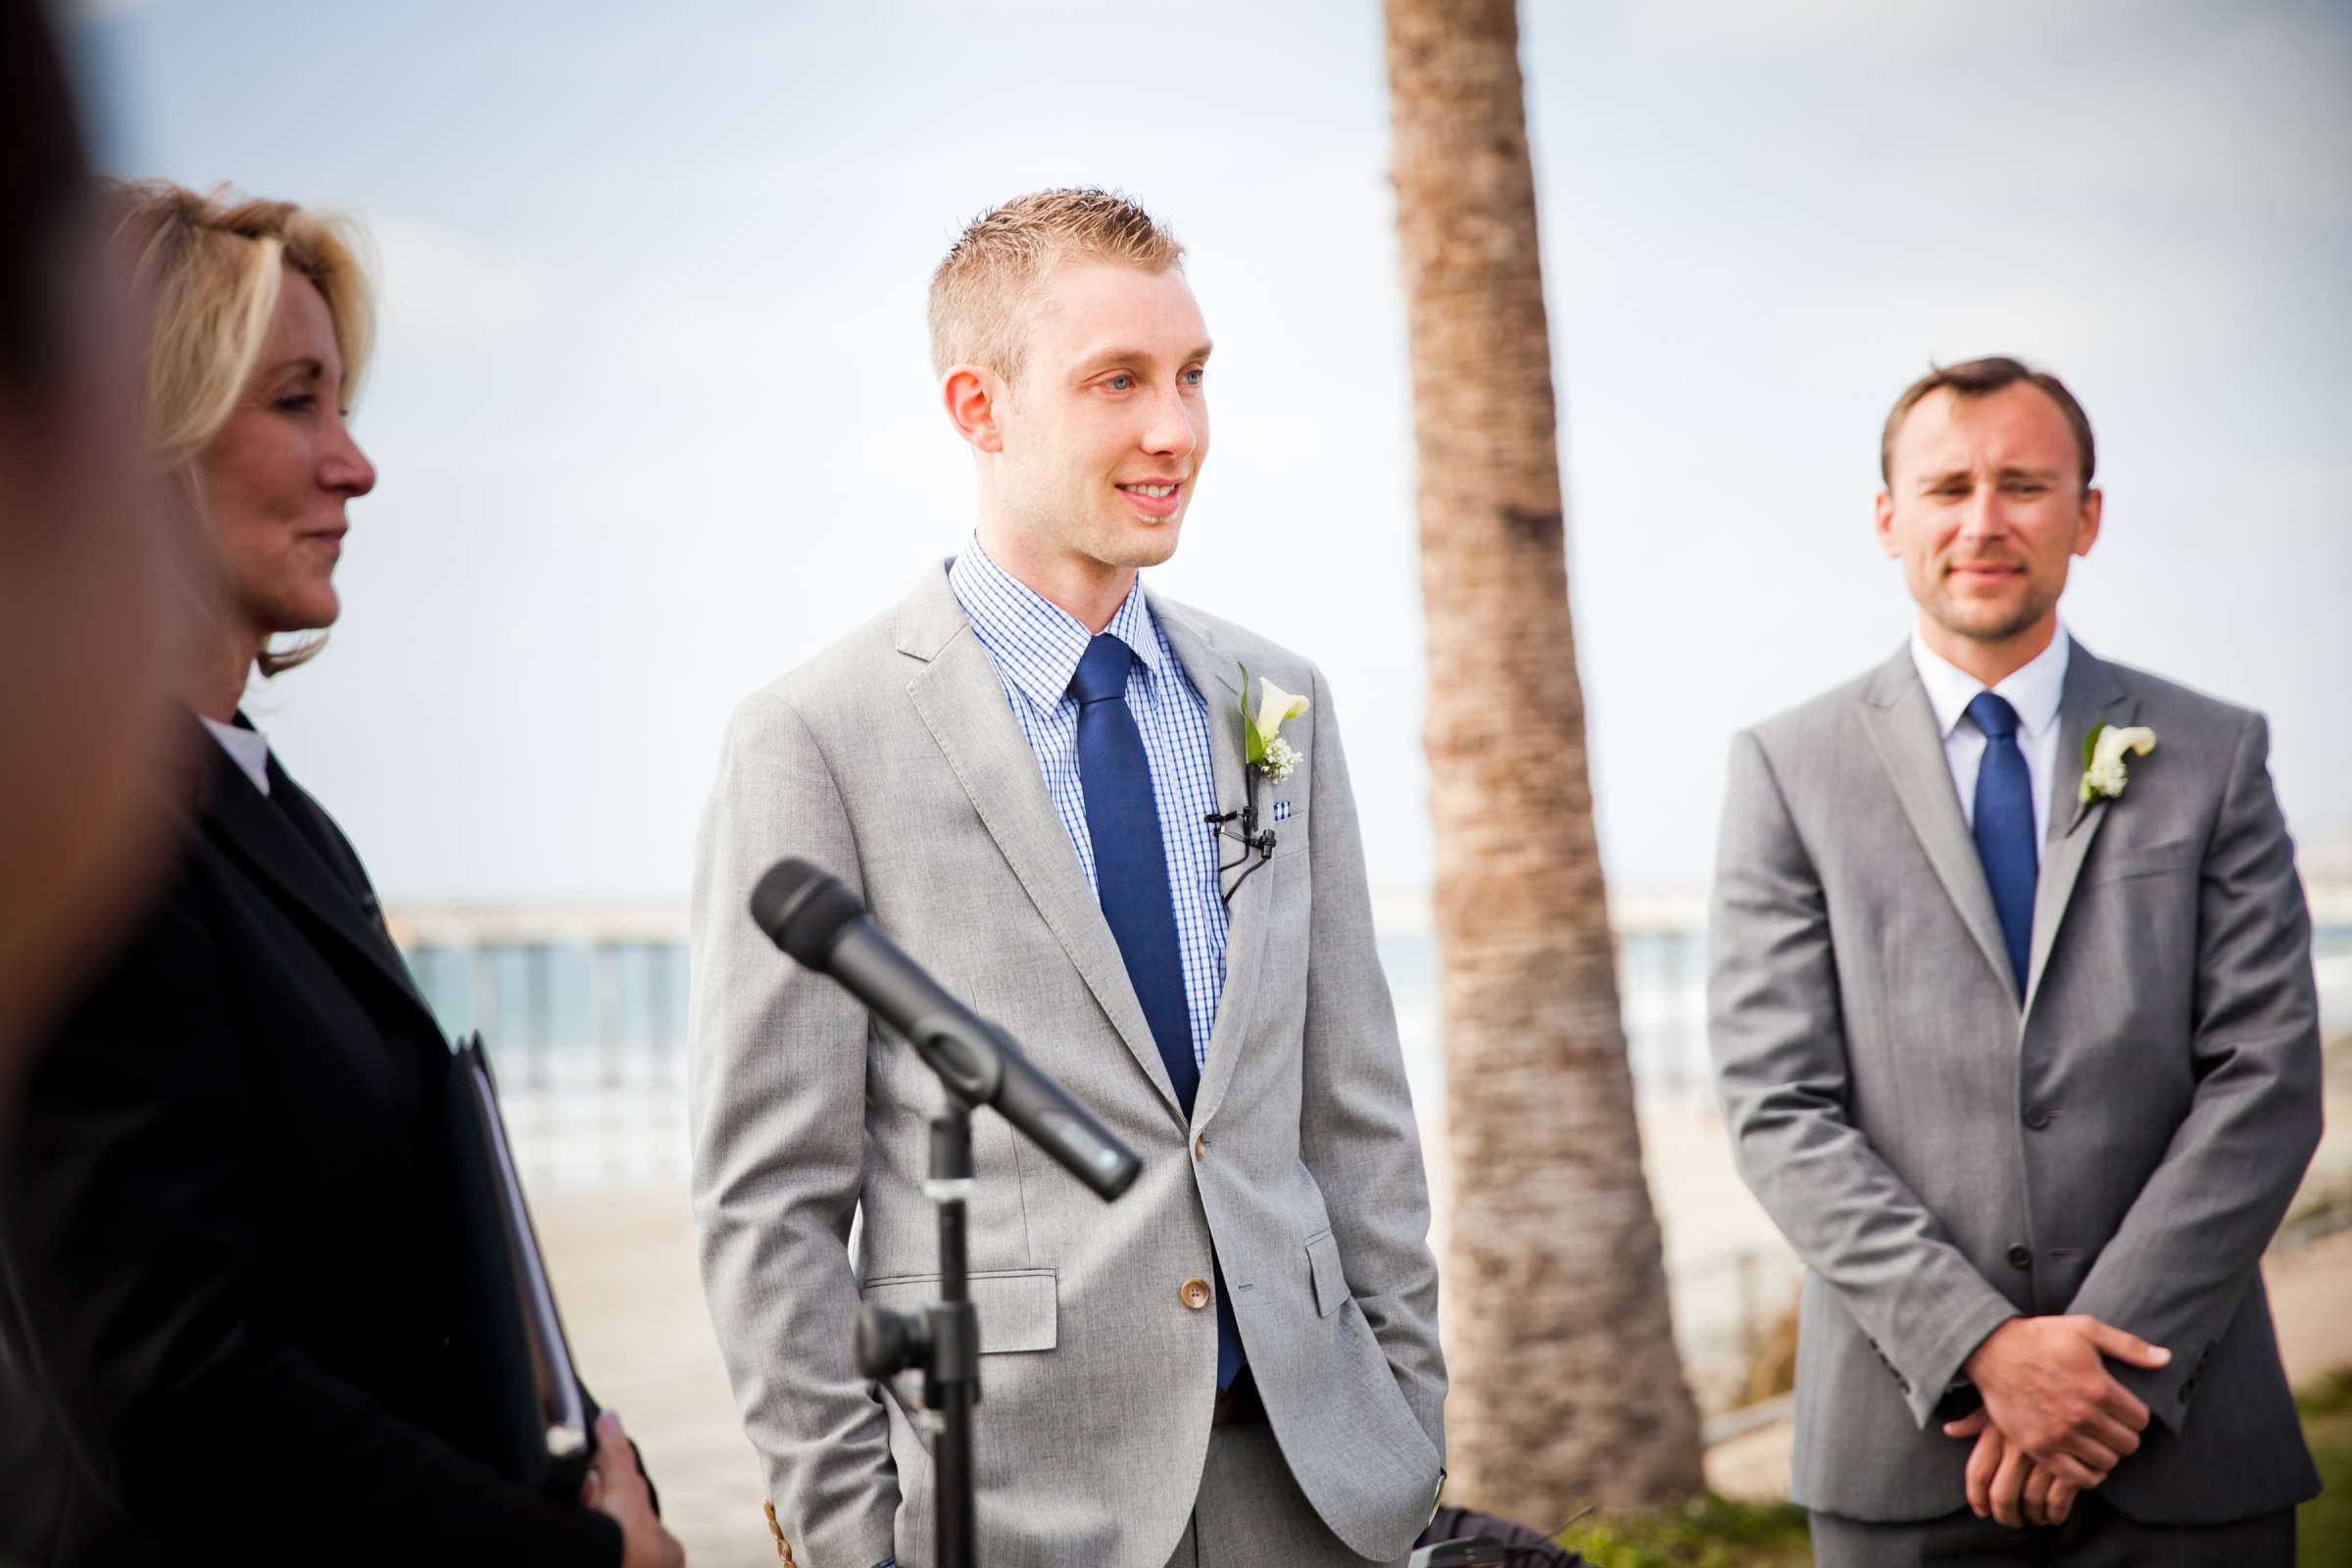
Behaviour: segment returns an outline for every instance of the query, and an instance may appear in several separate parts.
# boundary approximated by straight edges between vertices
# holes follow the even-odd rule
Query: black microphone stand
[[[936,1557],[939,1568],[976,1568],[976,1510],[972,1410],[980,1400],[977,1309],[968,1298],[966,1203],[974,1184],[969,1110],[953,1092],[942,1114],[931,1119],[926,1196],[937,1209],[941,1299],[922,1307],[920,1317],[893,1312],[874,1303],[861,1304],[855,1326],[855,1355],[860,1375],[877,1382],[916,1368],[924,1374],[921,1400],[935,1445],[936,1490]]]
[[[931,1121],[926,1196],[938,1212],[941,1298],[915,1314],[897,1314],[870,1302],[860,1305],[854,1332],[854,1357],[862,1377],[879,1383],[913,1368],[923,1372],[924,1428],[935,1440],[937,1568],[977,1568],[972,1411],[980,1399],[978,1319],[968,1294],[966,1205],[974,1183],[970,1112],[975,1105],[993,1105],[1012,1127],[1106,1202],[1130,1189],[1141,1170],[1141,1158],[1026,1058],[1013,1039],[950,997],[873,926],[858,900],[842,883],[805,860],[789,857],[769,867],[753,891],[751,912],[760,930],[803,966],[830,976],[905,1038],[943,1083],[946,1109]]]
[[[1019,1054],[1000,1033],[978,1039],[957,1019],[928,1017],[915,1020],[907,1039],[943,1082],[946,1108],[930,1122],[929,1160],[925,1194],[938,1211],[941,1298],[915,1314],[896,1313],[869,1301],[859,1307],[853,1340],[859,1375],[878,1382],[909,1370],[921,1370],[925,1426],[934,1439],[937,1568],[977,1568],[973,1409],[980,1401],[978,1313],[968,1295],[966,1204],[974,1186],[970,1106],[995,1102],[1003,1081],[1005,1053]],[[1130,1185],[1135,1162],[1128,1153],[1122,1178],[1105,1174],[1106,1155],[1098,1155],[1093,1167],[1065,1147],[1040,1146],[1109,1202]],[[1114,1138],[1104,1149],[1126,1154]]]

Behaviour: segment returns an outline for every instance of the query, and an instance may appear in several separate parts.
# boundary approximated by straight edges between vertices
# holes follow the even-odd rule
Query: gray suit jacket
[[[1145,1156],[1143,1176],[1107,1206],[986,1112],[977,1118],[969,1258],[983,1349],[978,1466],[982,1553],[991,1564],[1161,1568],[1184,1529],[1201,1477],[1214,1393],[1215,1312],[1187,1305],[1182,1287],[1221,1266],[1273,1433],[1306,1495],[1340,1539],[1370,1558],[1399,1557],[1431,1515],[1442,1467],[1445,1386],[1423,1168],[1388,990],[1376,956],[1360,840],[1329,694],[1313,665],[1243,630],[1155,597],[1150,607],[1209,708],[1220,808],[1242,802],[1239,662],[1313,699],[1293,777],[1261,788],[1261,826],[1288,800],[1274,854],[1233,896],[1223,999],[1188,1127],[1112,938],[987,655],[937,568],[905,604],[747,700],[735,712],[697,850],[691,1011],[693,1187],[706,1295],[745,1422],[796,1560],[819,1568],[929,1562],[934,1523],[929,1441],[897,1394],[879,1396],[853,1371],[848,1329],[860,1297],[906,1310],[936,1295],[935,1217],[921,1191],[937,1081],[832,981],[804,972],[770,946],[745,913],[752,884],[777,857],[799,855],[841,876],[944,986],[1009,1029],[1038,1063]]]
[[[2065,676],[2049,835],[2042,851],[2028,986],[2021,1001],[1924,687],[1905,648],[1876,672],[1739,736],[1733,749],[1711,923],[1710,1039],[1740,1171],[1808,1266],[1801,1309],[1793,1495],[1809,1506],[1867,1521],[1924,1520],[1961,1507],[1967,1445],[1943,1436],[1932,1415],[1969,1352],[2011,1314],[2088,1313],[2174,1350],[2165,1370],[2114,1369],[2153,1412],[2140,1451],[2118,1466],[2100,1495],[2142,1522],[2216,1522],[2287,1506],[2318,1491],[2279,1361],[2257,1263],[2317,1146],[2321,1064],[2307,909],[2267,768],[2263,718],[2092,655],[2077,643]],[[2159,740],[2116,800],[2078,805],[2082,738],[2098,721],[2152,726]]]

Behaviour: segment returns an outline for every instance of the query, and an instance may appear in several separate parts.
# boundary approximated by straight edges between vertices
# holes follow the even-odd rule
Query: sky
[[[1345,731],[1375,884],[1413,887],[1431,870],[1409,389],[1378,5],[1201,3],[1151,9],[1057,3],[362,5],[235,0],[87,0],[70,15],[105,169],[338,208],[368,223],[379,261],[383,330],[355,429],[382,474],[345,544],[342,619],[319,660],[252,693],[247,710],[353,836],[388,903],[677,899],[733,704],[897,601],[970,534],[971,463],[937,407],[922,323],[927,275],[967,219],[1014,193],[1075,182],[1126,189],[1175,226],[1214,339],[1211,450],[1177,557],[1148,583],[1268,634],[1323,667]],[[2086,647],[2268,712],[2279,796],[2307,846],[2352,834],[2352,31],[2342,5],[2136,0],[1888,6],[1866,0],[1530,0],[1522,36],[1570,519],[1570,573],[1604,860],[1622,883],[1704,880],[1732,734],[1885,660],[1906,636],[1913,609],[1871,533],[1879,424],[1896,392],[1933,363],[2014,352],[2063,375],[2097,431],[2106,529],[2070,583],[2065,618]]]

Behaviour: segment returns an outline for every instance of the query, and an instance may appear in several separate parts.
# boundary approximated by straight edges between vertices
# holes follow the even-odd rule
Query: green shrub
[[[1804,1510],[1790,1503],[1764,1504],[1734,1501],[1710,1494],[1679,1509],[1650,1514],[1592,1518],[1563,1533],[1560,1541],[1599,1568],[1792,1568],[1812,1561]]]
[[[2344,1368],[2329,1377],[2308,1385],[2297,1396],[2297,1406],[2309,1426],[2315,1418],[2333,1416],[2352,1416],[2352,1368]]]
[[[2298,1562],[2306,1568],[2336,1568],[2352,1559],[2352,1368],[2305,1389],[2297,1399],[2304,1416],[2305,1435],[2320,1472],[2323,1492],[2298,1511]]]

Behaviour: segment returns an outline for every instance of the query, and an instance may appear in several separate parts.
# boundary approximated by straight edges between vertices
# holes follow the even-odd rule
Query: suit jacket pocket
[[[2086,888],[2111,882],[2155,876],[2184,870],[2193,871],[2201,865],[2203,855],[2202,841],[2195,838],[2180,838],[2143,847],[2115,846],[2085,877],[2083,884]]]
[[[1345,1278],[1336,1237],[1327,1229],[1307,1241],[1305,1246],[1318,1316],[1329,1317],[1351,1298]]]
[[[968,1292],[979,1318],[980,1351],[982,1355],[1052,1350],[1057,1344],[1057,1278],[1054,1270],[974,1271],[967,1276]],[[901,1313],[914,1313],[938,1299],[940,1277],[936,1275],[894,1276],[868,1282],[861,1288],[862,1298]]]
[[[1302,791],[1294,797],[1286,797],[1282,802],[1281,813],[1277,816],[1275,800],[1270,796],[1260,799],[1258,824],[1261,831],[1271,830],[1276,836],[1275,859],[1302,852],[1308,847],[1307,802]]]

